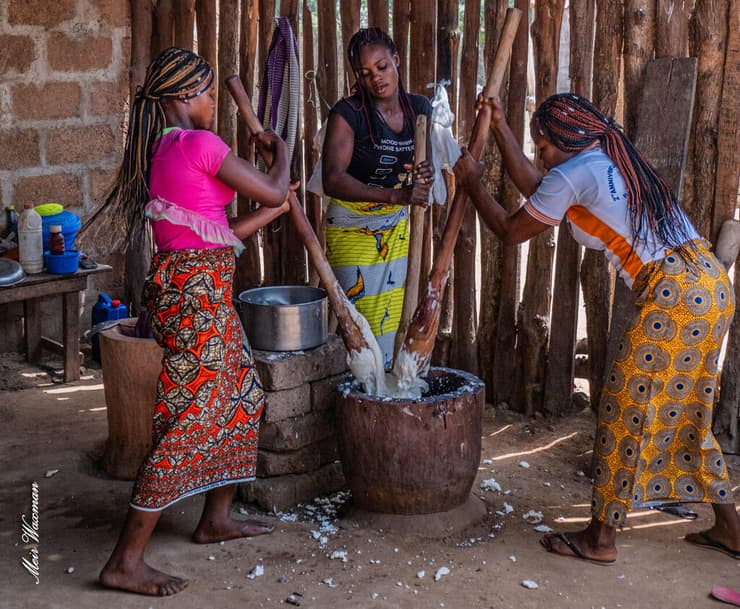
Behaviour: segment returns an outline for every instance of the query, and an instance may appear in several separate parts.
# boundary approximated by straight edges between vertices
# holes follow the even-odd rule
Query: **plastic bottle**
[[[33,203],[25,203],[23,211],[18,219],[19,247],[19,261],[24,271],[28,274],[40,273],[43,269],[43,250],[42,221],[41,217],[34,209]]]
[[[128,310],[127,306],[117,299],[111,299],[109,295],[99,292],[98,302],[92,307],[92,327],[98,324],[105,321],[120,319],[124,319],[128,317]],[[96,333],[92,337],[92,354],[95,361],[101,362],[99,337]]]
[[[92,307],[91,317],[92,325],[94,328],[97,324],[110,319],[111,298],[106,293],[99,293],[98,302]],[[98,335],[94,334],[92,337],[92,351],[93,359],[98,362],[101,362],[99,339]]]
[[[128,316],[128,309],[126,305],[121,302],[123,301],[116,299],[111,300],[111,315],[110,319],[126,319]]]
[[[51,255],[63,255],[65,251],[65,239],[63,234],[61,225],[51,225],[50,228],[49,251]]]

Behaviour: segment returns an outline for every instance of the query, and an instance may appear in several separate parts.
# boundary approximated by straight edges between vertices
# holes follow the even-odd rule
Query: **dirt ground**
[[[188,498],[165,512],[148,551],[148,560],[154,567],[192,579],[189,588],[174,597],[159,599],[106,590],[96,584],[97,575],[112,549],[126,509],[131,483],[107,478],[97,464],[108,431],[100,370],[88,370],[81,381],[63,386],[52,368],[30,368],[17,356],[5,354],[0,359],[0,417],[2,421],[0,511],[0,609],[163,608],[301,607],[317,609],[352,607],[371,609],[486,608],[645,609],[649,608],[698,609],[724,606],[707,595],[713,584],[740,587],[740,563],[722,554],[688,545],[681,537],[709,526],[711,509],[697,505],[698,521],[683,520],[654,511],[636,511],[618,537],[619,557],[614,566],[601,566],[550,555],[537,543],[542,534],[523,516],[531,511],[542,512],[542,525],[571,531],[588,520],[590,496],[589,464],[594,424],[588,411],[551,423],[536,419],[530,421],[510,412],[487,410],[480,471],[472,492],[487,505],[489,518],[460,535],[438,539],[351,526],[343,516],[352,507],[342,492],[282,514],[258,514],[277,526],[273,535],[212,545],[195,545],[188,540],[201,510],[202,497]],[[31,520],[34,485],[37,489],[39,540],[24,544],[22,519]],[[740,457],[728,455],[736,500],[740,500]],[[38,582],[22,560],[30,560],[38,549]],[[494,479],[502,490],[481,490],[481,482]],[[238,512],[255,514],[253,506],[236,505]],[[536,583],[536,589],[524,587],[525,579]]]

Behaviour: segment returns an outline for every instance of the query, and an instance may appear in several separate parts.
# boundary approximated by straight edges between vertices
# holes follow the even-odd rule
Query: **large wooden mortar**
[[[158,378],[162,368],[163,350],[154,339],[129,336],[122,333],[121,327],[117,326],[100,332],[100,340],[105,399],[107,408],[108,435],[102,460],[102,469],[112,477],[129,480],[134,478],[141,463],[151,447],[153,416]],[[122,320],[121,326],[132,326],[137,319]]]
[[[482,422],[485,388],[483,381],[464,371],[445,368],[432,368],[427,379],[430,386],[429,394],[417,399],[381,398],[367,395],[349,378],[339,384],[337,403],[337,431],[342,467],[356,506],[364,510],[389,514],[428,514],[448,511],[463,505],[468,499],[480,463]]]

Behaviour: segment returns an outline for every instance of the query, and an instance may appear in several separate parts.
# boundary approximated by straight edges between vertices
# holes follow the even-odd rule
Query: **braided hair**
[[[380,138],[379,126],[377,121],[374,102],[372,97],[366,89],[360,84],[360,56],[362,49],[368,46],[377,45],[385,46],[392,55],[397,53],[395,43],[387,33],[377,26],[359,29],[351,38],[348,44],[347,52],[348,60],[354,74],[356,82],[352,89],[352,93],[356,93],[360,99],[360,105],[356,108],[347,97],[346,101],[352,106],[354,110],[363,112],[370,128],[371,143],[376,144],[376,137]],[[406,91],[399,76],[398,84],[399,102],[404,118],[404,129],[409,129],[413,132],[416,116],[412,106],[410,96]]]
[[[205,59],[189,50],[172,47],[163,51],[149,66],[144,83],[137,90],[132,101],[122,163],[112,186],[102,206],[85,224],[82,231],[86,230],[103,214],[107,216],[107,230],[119,231],[119,237],[112,240],[110,251],[125,249],[145,227],[144,207],[150,197],[148,187],[150,163],[160,131],[165,127],[166,121],[162,99],[191,99],[207,91],[213,85],[214,71]]]
[[[645,244],[649,230],[685,258],[690,260],[693,248],[690,226],[680,207],[675,195],[647,160],[635,147],[612,118],[607,118],[586,99],[571,93],[552,95],[541,104],[533,115],[532,124],[559,149],[566,152],[580,152],[598,141],[606,154],[615,164],[625,181],[628,193],[628,207],[631,229],[635,237],[635,243]]]

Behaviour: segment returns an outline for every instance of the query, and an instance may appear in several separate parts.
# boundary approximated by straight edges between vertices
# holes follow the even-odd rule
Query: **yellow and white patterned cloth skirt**
[[[348,202],[331,198],[327,211],[327,258],[335,273],[340,285],[360,313],[366,318],[382,352],[386,370],[392,366],[395,337],[400,321],[403,305],[409,244],[409,227],[407,207],[371,202]]]
[[[645,266],[634,288],[640,308],[622,338],[616,359],[606,380],[600,404],[594,451],[592,515],[596,519],[616,527],[624,525],[628,510],[634,507],[670,502],[733,503],[725,460],[711,429],[713,408],[718,380],[718,363],[722,341],[730,325],[735,308],[734,292],[724,268],[702,242],[697,242],[696,261],[688,263],[676,252],[669,252],[664,259]]]

